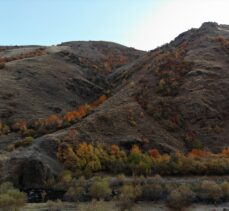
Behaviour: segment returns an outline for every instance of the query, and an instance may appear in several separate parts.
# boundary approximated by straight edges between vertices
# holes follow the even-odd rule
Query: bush
[[[3,69],[5,67],[5,63],[0,63],[0,69]]]
[[[69,170],[65,170],[61,172],[59,176],[59,181],[63,184],[65,185],[71,182],[72,180],[72,172]]]
[[[89,193],[92,198],[97,199],[106,199],[110,197],[111,195],[112,190],[111,189],[109,185],[107,180],[105,179],[103,179],[99,177],[95,177],[95,179],[94,177],[91,185],[89,189]]]
[[[13,144],[8,145],[7,149],[9,150],[7,151],[12,151],[20,147],[26,147],[32,144],[33,139],[34,138],[30,136],[28,137],[27,137],[24,139],[17,142]]]
[[[224,200],[227,201],[229,200],[229,182],[225,181],[221,184],[221,188],[223,193]]]
[[[62,201],[60,200],[56,200],[58,201],[47,201],[47,205],[49,209],[49,211],[62,211],[64,209],[64,205]]]
[[[142,193],[141,198],[142,200],[151,201],[156,201],[162,199],[164,195],[164,189],[162,185],[160,184],[154,183],[156,184],[152,184],[144,185],[142,188]]]
[[[168,206],[173,209],[177,210],[181,210],[182,208],[186,207],[191,204],[192,201],[194,200],[195,196],[194,192],[186,185],[182,185],[176,189],[171,191],[168,198]]]
[[[33,139],[34,138],[30,136],[28,137],[27,137],[24,139],[20,141],[15,143],[15,148],[21,147],[25,147],[30,145],[32,143]]]
[[[85,201],[86,197],[86,181],[84,177],[82,177],[77,180],[72,181],[72,182],[69,188],[65,194],[65,196],[66,200],[71,201]]]
[[[21,192],[17,189],[14,188],[12,183],[8,182],[1,184],[0,187],[0,208],[3,210],[7,210],[5,211],[12,210],[16,210],[19,208],[24,206],[26,202],[26,194],[22,192]]]
[[[77,211],[79,208],[79,211],[109,211],[107,210],[111,211],[115,210],[111,207],[105,202],[101,200],[100,201],[92,200],[92,201],[88,203],[84,203],[79,205]]]
[[[120,192],[118,197],[119,201],[117,205],[119,206],[122,211],[130,209],[134,206],[134,202],[140,197],[142,193],[142,189],[141,186],[137,185],[128,185],[126,184],[121,187],[119,191]]]
[[[221,187],[216,182],[212,181],[206,181],[208,180],[204,181],[203,181],[200,186],[199,194],[202,200],[206,202],[212,202],[214,203],[219,202],[223,195],[223,193]]]
[[[5,124],[0,121],[0,135],[7,134],[10,132],[10,128]]]

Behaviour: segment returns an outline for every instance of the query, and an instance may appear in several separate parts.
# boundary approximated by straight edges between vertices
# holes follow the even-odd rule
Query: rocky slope
[[[45,117],[53,113],[64,113],[80,105],[94,101],[100,96],[106,94],[109,98],[102,104],[70,127],[34,139],[30,146],[18,148],[10,152],[5,152],[8,144],[16,142],[19,138],[18,134],[12,133],[0,136],[0,144],[2,151],[0,156],[1,180],[9,178],[16,184],[27,187],[44,185],[49,181],[56,177],[63,167],[57,160],[55,154],[57,146],[68,139],[68,143],[76,144],[82,141],[92,142],[99,141],[118,144],[124,148],[128,148],[136,143],[146,150],[153,147],[165,152],[173,152],[180,150],[185,152],[193,148],[203,148],[218,152],[229,145],[229,140],[229,37],[229,26],[212,23],[205,23],[198,29],[192,29],[180,35],[172,42],[147,53],[124,47],[114,43],[98,42],[71,42],[49,47],[30,46],[32,47],[1,48],[0,57],[12,57],[22,53],[28,58],[14,60],[6,63],[5,67],[0,70],[1,75],[0,84],[0,110],[1,120],[11,124],[20,118],[28,120]],[[28,54],[37,49],[39,56],[29,58]]]

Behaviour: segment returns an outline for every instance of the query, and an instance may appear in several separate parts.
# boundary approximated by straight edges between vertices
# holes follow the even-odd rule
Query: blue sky
[[[129,35],[135,26],[135,25],[144,20],[146,15],[156,10],[159,2],[152,0],[71,0],[0,0],[0,6],[1,10],[0,15],[1,30],[0,43],[1,45],[18,44],[42,44],[49,45],[71,40],[108,40],[121,43],[125,43]]]
[[[26,45],[33,44],[48,45],[57,44],[65,41],[80,40],[103,40],[115,42],[140,49],[149,50],[168,42],[173,39],[180,33],[193,27],[199,27],[203,21],[216,21],[220,23],[229,24],[229,15],[228,11],[229,5],[229,0],[0,0],[0,6],[1,10],[0,15],[1,32],[0,37],[0,45]]]

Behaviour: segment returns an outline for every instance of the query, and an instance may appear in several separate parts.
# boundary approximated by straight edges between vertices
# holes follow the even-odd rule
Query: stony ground
[[[225,204],[217,205],[203,205],[199,204],[193,205],[191,207],[183,209],[186,211],[228,211],[229,209],[229,203]],[[165,204],[146,203],[142,203],[140,202],[134,206],[133,211],[168,211],[171,210],[164,205]],[[46,203],[41,203],[37,204],[28,204],[21,210],[26,211],[40,211],[51,210],[51,207]],[[88,204],[86,203],[82,204],[84,203],[76,204],[78,205],[68,203],[64,203],[62,209],[61,207],[61,211],[82,211],[83,209],[87,210]],[[115,204],[111,202],[107,202],[104,211],[108,211],[110,209],[108,208],[113,208],[115,211],[119,209],[115,208]],[[79,207],[80,205],[81,209]]]

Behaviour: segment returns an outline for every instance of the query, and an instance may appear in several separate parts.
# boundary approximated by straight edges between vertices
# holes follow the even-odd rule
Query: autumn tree
[[[130,153],[128,157],[128,164],[129,168],[131,171],[133,175],[146,175],[150,174],[152,165],[152,161],[151,157],[147,154],[142,152],[138,146],[137,145],[133,145],[133,146]]]

